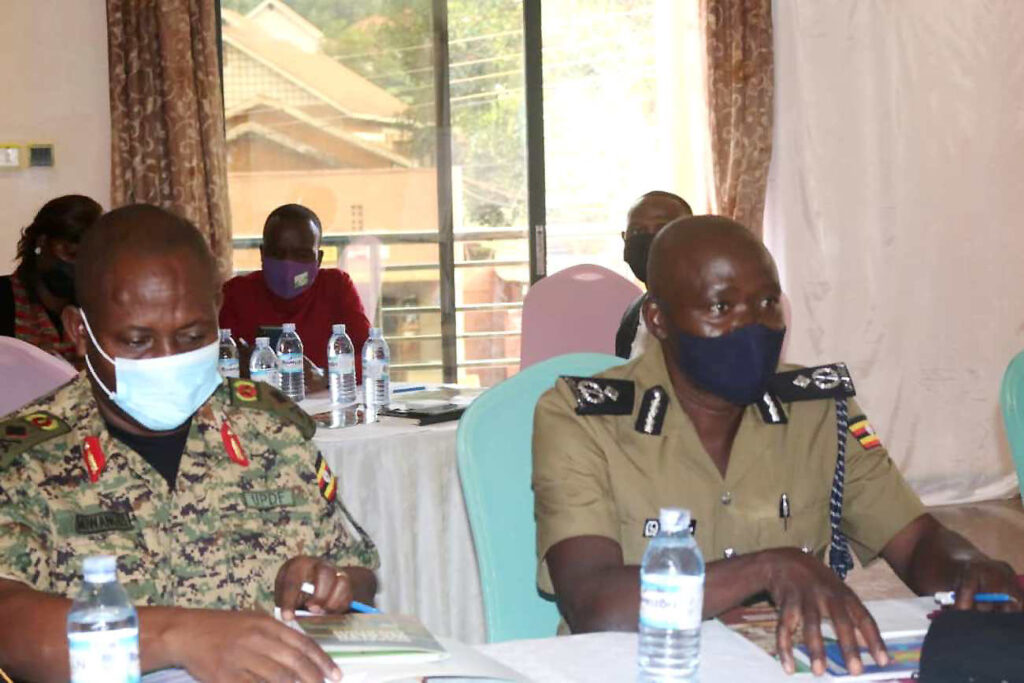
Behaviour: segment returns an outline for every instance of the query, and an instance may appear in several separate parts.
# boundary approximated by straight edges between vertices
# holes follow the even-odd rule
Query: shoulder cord
[[[837,398],[836,403],[836,411],[838,439],[837,458],[830,496],[829,511],[831,538],[829,554],[829,565],[841,579],[845,580],[847,573],[854,567],[847,537],[840,530],[843,506],[845,475],[845,461],[848,424],[849,419],[846,398]]]

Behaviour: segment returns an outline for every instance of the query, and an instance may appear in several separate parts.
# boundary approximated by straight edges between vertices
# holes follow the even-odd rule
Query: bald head
[[[642,233],[656,234],[661,228],[671,221],[680,217],[692,215],[692,210],[689,204],[682,198],[670,192],[656,190],[643,194],[630,209],[627,215],[627,236]]]
[[[167,210],[150,205],[135,204],[105,213],[85,235],[79,247],[75,279],[79,299],[87,314],[115,289],[123,289],[132,285],[132,272],[137,269],[123,267],[129,263],[138,264],[155,260],[164,261],[175,259],[186,261],[189,267],[200,279],[201,291],[208,292],[212,301],[219,293],[219,281],[216,263],[205,239],[195,226],[185,219]]]
[[[311,262],[322,258],[320,247],[322,228],[320,220],[313,210],[299,204],[286,204],[275,209],[268,217],[264,226],[261,252],[265,258],[299,262]]]
[[[681,288],[695,286],[708,275],[708,271],[719,270],[721,262],[748,262],[756,265],[777,282],[777,271],[771,255],[761,242],[745,227],[729,218],[718,216],[681,217],[666,225],[657,235],[652,245],[648,269],[648,283],[650,291],[655,297],[670,302]]]

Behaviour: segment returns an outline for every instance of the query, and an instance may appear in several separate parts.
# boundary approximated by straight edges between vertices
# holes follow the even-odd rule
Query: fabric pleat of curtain
[[[709,118],[714,188],[718,214],[733,218],[757,234],[761,234],[772,141],[773,100],[773,62],[771,0],[701,0],[701,15],[705,37]]]
[[[173,210],[195,223],[207,237],[224,277],[231,274],[231,240],[227,180],[227,158],[217,38],[216,0],[107,0],[112,138],[112,205],[147,203]]]

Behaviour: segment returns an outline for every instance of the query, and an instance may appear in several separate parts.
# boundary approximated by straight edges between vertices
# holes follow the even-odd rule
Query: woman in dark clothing
[[[11,275],[0,277],[0,336],[16,337],[77,365],[78,361],[73,346],[64,333],[60,317],[64,306],[76,303],[74,287],[74,264],[78,244],[84,231],[92,225],[102,213],[101,205],[87,196],[66,195],[49,201],[40,209],[32,223],[23,230],[18,244],[16,269]]]

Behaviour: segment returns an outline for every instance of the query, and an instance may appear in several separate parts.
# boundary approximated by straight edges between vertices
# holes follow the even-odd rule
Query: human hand
[[[325,560],[308,556],[299,556],[286,561],[278,572],[275,582],[275,604],[281,608],[282,618],[289,620],[294,618],[295,609],[304,608],[315,614],[347,612],[353,599],[352,582],[348,574]],[[305,582],[314,585],[314,593],[310,595],[302,592],[302,586]]]
[[[796,670],[792,651],[795,632],[802,631],[803,640],[810,654],[812,671],[816,675],[825,674],[826,662],[820,621],[826,617],[831,619],[847,667],[854,676],[864,670],[859,654],[858,637],[866,645],[876,663],[882,666],[888,665],[889,657],[877,626],[860,599],[838,578],[834,572],[815,557],[794,548],[781,548],[765,552],[768,565],[767,588],[780,613],[776,634],[777,648],[783,669],[790,674]]]
[[[325,680],[341,681],[341,672],[331,659],[312,639],[262,612],[250,611],[183,610],[167,633],[168,643],[173,661],[184,667],[194,678],[205,683],[223,683],[269,681],[300,681],[304,683],[321,683]]]
[[[1017,580],[1016,573],[1010,565],[1004,562],[981,557],[963,561],[960,575],[955,589],[956,597],[954,609],[963,610],[974,609],[982,611],[1020,612],[1024,603],[1024,591]],[[976,603],[974,599],[975,593],[1007,593],[1012,601],[1003,603]]]

